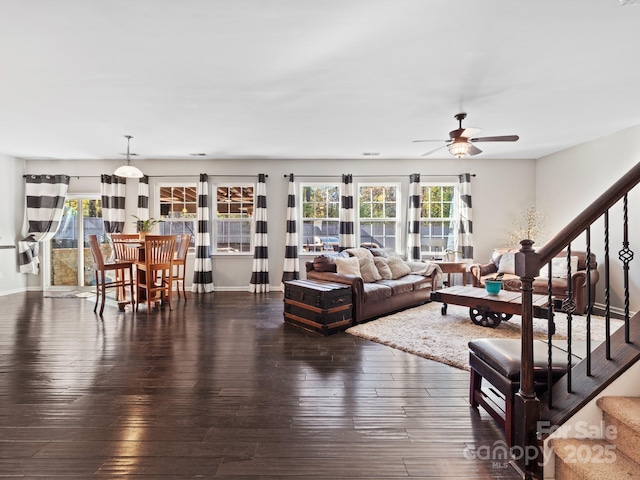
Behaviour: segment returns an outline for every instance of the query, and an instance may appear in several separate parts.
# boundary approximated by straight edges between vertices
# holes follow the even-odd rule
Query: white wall
[[[22,228],[24,211],[24,183],[23,176],[24,161],[16,158],[0,155],[0,163],[2,167],[2,175],[0,175],[0,196],[3,205],[2,212],[2,221],[0,221],[0,245],[9,245],[17,247],[17,241],[22,238],[21,232]],[[4,249],[0,250],[0,295],[25,290],[27,283],[26,275],[18,273],[18,260],[17,249]]]
[[[640,161],[640,125],[540,159],[536,163],[536,206],[547,217],[549,229],[555,233],[562,228],[635,165]],[[640,310],[640,270],[637,265],[640,260],[640,225],[638,221],[640,209],[640,185],[629,194],[629,232],[630,248],[635,251],[635,260],[630,263],[630,310],[634,312]],[[613,306],[620,307],[624,306],[621,266],[617,253],[622,247],[622,210],[619,205],[611,209],[610,221],[611,300]],[[591,248],[597,257],[601,279],[603,274],[604,242],[604,226],[602,221],[598,221],[591,229]],[[604,300],[603,283],[599,282],[596,301],[601,304]],[[584,237],[571,246],[576,249],[584,249]]]
[[[403,225],[406,212],[406,197],[408,190],[408,175],[421,172],[423,181],[457,181],[457,174],[468,172],[477,175],[472,181],[475,253],[475,259],[482,261],[489,259],[492,249],[503,244],[513,219],[518,212],[533,204],[535,200],[535,160],[486,160],[479,158],[452,160],[408,160],[366,159],[353,161],[337,160],[270,160],[262,159],[205,161],[201,160],[176,161],[164,160],[133,160],[150,178],[150,195],[153,195],[155,183],[197,181],[199,173],[208,173],[212,182],[220,183],[238,181],[236,175],[267,173],[267,190],[270,281],[272,290],[279,289],[283,263],[288,179],[283,176],[294,172],[298,181],[314,181],[314,176],[335,175],[338,180],[341,173],[352,173],[355,183],[368,180],[379,182],[387,180],[401,182],[403,195],[402,204]],[[26,173],[65,173],[72,176],[69,189],[70,193],[99,193],[99,173],[111,173],[121,161],[41,161],[31,160],[26,162]],[[251,274],[252,256],[233,257],[213,255],[214,283],[218,290],[230,289],[243,290],[247,288]],[[127,218],[136,213],[137,197],[137,180],[128,180],[127,199]],[[41,284],[39,278],[31,276],[28,284],[36,288]],[[304,260],[312,257],[301,257],[301,272],[304,272]],[[134,231],[133,223],[127,222],[127,231]],[[428,174],[454,176],[428,178]],[[74,176],[96,176],[96,178],[78,178]],[[242,177],[241,181],[251,181]],[[152,210],[151,215],[158,217]]]

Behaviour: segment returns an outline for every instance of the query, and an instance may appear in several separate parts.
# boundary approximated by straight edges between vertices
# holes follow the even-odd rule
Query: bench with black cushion
[[[512,446],[513,428],[512,415],[515,396],[520,387],[521,347],[520,339],[486,338],[469,341],[469,365],[471,370],[470,383],[470,403],[472,407],[476,408],[480,405],[491,415],[505,432],[505,440],[508,446]],[[548,344],[541,340],[534,340],[534,385],[537,395],[541,395],[547,389],[548,357]],[[552,382],[556,381],[567,372],[567,353],[564,347],[567,342],[554,342],[552,358]],[[573,355],[573,366],[580,361],[580,357]],[[489,384],[483,388],[483,379]]]

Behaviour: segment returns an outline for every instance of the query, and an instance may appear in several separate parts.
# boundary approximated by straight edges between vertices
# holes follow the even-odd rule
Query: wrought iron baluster
[[[571,281],[571,242],[567,246],[567,253],[566,257],[567,265],[567,298],[562,303],[562,309],[567,315],[567,390],[570,394],[572,391],[572,371],[571,373],[572,365],[572,317],[575,310],[576,306],[573,296]]]
[[[591,249],[590,226],[585,229],[586,247],[586,283],[587,293],[586,297],[587,301],[586,322],[586,372],[587,376],[591,376],[591,300],[591,276],[590,278],[591,270]]]
[[[610,309],[611,305],[610,298],[610,283],[609,236],[609,209],[604,214],[604,284],[605,306],[605,337],[606,359],[611,361],[611,342],[610,337],[611,333],[610,326]]]
[[[634,255],[632,250],[629,249],[628,230],[628,194],[625,194],[623,198],[623,248],[619,253],[619,259],[623,262],[624,286],[624,310],[625,332],[625,342],[630,343],[630,334],[629,330],[630,324],[629,299],[629,264]]]
[[[555,332],[555,328],[553,308],[552,276],[552,262],[549,262],[547,266],[548,271],[547,278],[547,292],[548,296],[547,303],[548,303],[547,318],[548,322],[547,327],[548,352],[547,377],[547,404],[549,409],[553,408],[552,389],[553,384],[552,365],[553,361],[552,356],[552,337]]]

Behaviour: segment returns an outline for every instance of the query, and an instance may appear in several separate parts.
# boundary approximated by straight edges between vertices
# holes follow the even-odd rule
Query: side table
[[[444,285],[451,286],[451,274],[462,274],[462,285],[466,287],[467,279],[467,261],[441,261],[439,260],[434,262],[440,266],[443,273],[447,274],[447,280]]]

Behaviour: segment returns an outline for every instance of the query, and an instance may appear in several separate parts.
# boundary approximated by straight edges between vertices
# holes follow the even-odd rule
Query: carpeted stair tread
[[[557,480],[640,480],[640,466],[625,455],[605,440],[595,439],[552,439],[551,444],[556,455],[556,471],[555,475]],[[587,461],[577,461],[583,459]]]
[[[603,396],[599,398],[596,403],[599,408],[637,432],[640,437],[640,397]]]
[[[608,429],[614,429],[608,440],[629,457],[636,462],[640,464],[640,398],[634,397],[623,397],[605,396],[599,398],[596,403],[603,412],[603,417]]]

